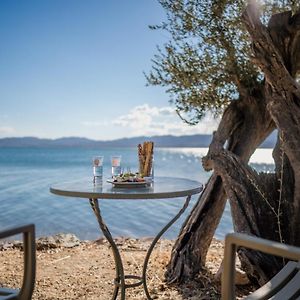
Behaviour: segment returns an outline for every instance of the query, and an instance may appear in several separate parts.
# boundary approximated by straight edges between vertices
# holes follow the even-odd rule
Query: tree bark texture
[[[265,74],[265,99],[267,109],[278,130],[280,138],[274,151],[274,155],[276,167],[276,174],[256,174],[250,169],[236,156],[232,152],[219,149],[213,152],[210,158],[214,171],[221,176],[227,195],[230,200],[235,231],[248,233],[266,238],[299,246],[300,240],[300,199],[299,170],[300,156],[299,150],[300,144],[300,109],[299,86],[293,77],[299,72],[298,66],[300,37],[299,14],[293,15],[289,12],[275,15],[271,18],[268,27],[262,26],[255,5],[249,5],[244,13],[243,18],[253,42],[254,61]],[[284,261],[258,252],[241,249],[239,253],[242,264],[249,277],[262,284],[282,268]]]
[[[253,90],[241,94],[240,99],[231,103],[225,111],[219,126],[213,137],[207,156],[203,160],[203,165],[206,170],[215,170],[194,208],[183,225],[173,249],[166,276],[168,282],[180,282],[192,278],[204,267],[207,251],[224,209],[226,198],[230,201],[234,230],[300,246],[300,98],[300,88],[294,77],[299,74],[300,62],[300,12],[293,15],[289,12],[273,15],[267,27],[261,24],[256,6],[252,4],[247,7],[242,17],[253,43],[254,61],[265,75],[264,81]],[[251,279],[262,284],[281,268],[285,261],[258,252],[240,249],[239,254],[243,267]],[[278,141],[273,153],[275,164],[275,174],[258,174],[247,165],[250,157],[259,145],[276,127],[278,131]]]
[[[212,239],[221,218],[226,202],[227,197],[224,190],[221,178],[214,173],[209,180],[204,190],[192,211],[183,225],[172,251],[171,259],[167,267],[166,278],[169,283],[180,282],[191,279],[202,270],[205,265],[206,255]],[[207,156],[203,160],[203,164],[208,171],[212,168],[210,156],[218,149],[221,149],[227,140],[227,148],[240,157],[242,161],[247,162],[255,150],[264,139],[271,133],[274,128],[274,124],[266,110],[264,104],[264,94],[261,92],[262,88],[256,90],[252,90],[252,94],[237,101],[231,103],[224,113],[218,129],[214,134]],[[248,105],[257,101],[259,96],[259,101],[258,105]]]
[[[299,232],[300,224],[300,154],[300,87],[294,78],[299,71],[300,59],[300,12],[293,15],[289,12],[275,15],[271,18],[268,28],[264,27],[261,23],[257,14],[253,13],[255,9],[254,5],[249,5],[243,16],[245,23],[253,41],[253,50],[256,63],[264,73],[266,78],[266,84],[265,86],[268,109],[279,131],[283,150],[286,155],[289,162],[287,167],[289,173],[293,172],[293,196],[286,200],[292,203],[293,211],[290,219],[292,228],[294,228],[293,233],[288,242],[294,245],[300,246],[300,236]]]

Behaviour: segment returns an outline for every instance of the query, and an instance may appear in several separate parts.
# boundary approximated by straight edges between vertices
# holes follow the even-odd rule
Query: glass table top
[[[190,179],[170,177],[155,177],[154,182],[146,186],[124,187],[113,187],[115,186],[104,179],[102,185],[96,184],[94,186],[92,178],[83,178],[85,179],[69,182],[64,182],[50,186],[50,192],[57,195],[93,199],[158,199],[182,197],[197,194],[201,192],[203,187],[201,183]]]

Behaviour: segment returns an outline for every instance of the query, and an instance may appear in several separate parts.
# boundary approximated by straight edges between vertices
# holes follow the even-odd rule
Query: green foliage
[[[216,115],[222,112],[229,102],[238,98],[243,93],[252,89],[263,78],[250,59],[250,40],[241,21],[241,15],[245,7],[245,1],[241,0],[159,0],[166,13],[167,20],[160,25],[149,27],[154,30],[161,30],[167,33],[170,38],[166,44],[158,47],[157,53],[152,60],[152,69],[146,77],[149,84],[164,86],[169,95],[171,102],[175,104],[178,113],[182,119],[191,124],[195,124],[204,116],[207,111],[211,111]],[[269,16],[280,9],[286,9],[290,8],[297,9],[298,1],[273,0],[266,0],[262,6],[264,13],[262,19],[268,20]]]

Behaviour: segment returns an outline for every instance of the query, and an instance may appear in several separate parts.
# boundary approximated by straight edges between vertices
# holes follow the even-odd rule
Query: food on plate
[[[128,172],[130,173],[123,173],[119,175],[113,177],[113,182],[145,182],[145,180],[141,174],[139,173],[134,173]]]

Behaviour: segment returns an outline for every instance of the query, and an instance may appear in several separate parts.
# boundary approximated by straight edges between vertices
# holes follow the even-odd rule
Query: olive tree
[[[230,204],[234,230],[294,245],[300,246],[300,181],[300,125],[300,89],[298,81],[300,66],[300,6],[298,1],[278,0],[266,0],[261,3],[254,1],[226,0],[159,0],[166,13],[166,21],[150,28],[167,32],[170,38],[167,43],[158,47],[157,53],[152,60],[152,69],[146,76],[149,84],[163,86],[166,90],[180,118],[191,125],[200,121],[209,112],[222,117],[218,127],[214,134],[207,154],[203,159],[204,168],[213,172],[196,204],[182,226],[181,231],[174,245],[166,276],[168,282],[176,282],[193,278],[205,265],[205,260],[208,249],[223,212],[227,199]],[[241,249],[239,253],[243,268],[251,279],[262,284],[278,271],[284,264],[282,260],[253,251]],[[273,151],[275,169],[273,173],[258,173],[247,164],[252,154],[275,128],[278,132],[278,139]]]

